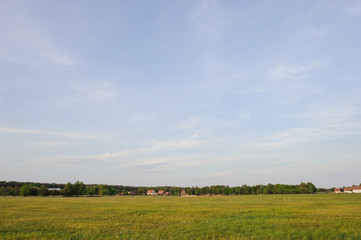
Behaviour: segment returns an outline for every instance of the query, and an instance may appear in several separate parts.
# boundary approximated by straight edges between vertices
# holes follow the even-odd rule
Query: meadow
[[[76,197],[0,197],[0,239],[328,239],[361,239],[361,194],[311,194],[306,195],[257,195],[235,196],[199,197],[170,197],[160,196],[156,197],[138,196]]]

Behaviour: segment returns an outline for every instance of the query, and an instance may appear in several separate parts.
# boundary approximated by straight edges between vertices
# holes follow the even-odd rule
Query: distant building
[[[185,191],[183,189],[180,194],[181,194],[181,196],[187,195]]]
[[[335,188],[335,193],[361,193],[361,186],[354,186],[350,187],[347,187],[343,189],[343,192],[341,192],[341,188]]]
[[[157,195],[156,194],[155,190],[151,189],[152,190],[147,190],[147,195],[149,196],[153,195]]]
[[[165,191],[163,190],[159,190],[158,193],[158,195],[164,195],[165,193]]]
[[[361,193],[361,186],[353,186],[352,189],[353,193]]]
[[[49,191],[61,191],[61,188],[48,188]]]
[[[335,193],[341,193],[341,189],[339,188],[335,188],[334,192],[335,190]]]

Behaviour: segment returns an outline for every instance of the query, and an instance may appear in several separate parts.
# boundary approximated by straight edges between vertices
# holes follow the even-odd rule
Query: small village
[[[334,192],[337,193],[361,193],[361,186],[353,186],[351,187],[339,188],[335,188]]]
[[[166,196],[170,195],[170,192],[166,192],[163,190],[159,190],[157,193],[155,190],[151,189],[149,191],[148,189],[146,194],[149,196],[161,195]],[[181,196],[186,195],[186,193],[183,189],[180,193]]]
[[[171,195],[170,192],[167,192],[163,190],[159,190],[157,193],[155,190],[151,189],[149,191],[148,189],[146,195],[151,196],[169,196]],[[191,195],[187,194],[185,190],[181,190],[178,196],[187,197],[196,197],[199,195]],[[201,195],[198,196],[212,196],[225,195],[223,194],[203,194]]]

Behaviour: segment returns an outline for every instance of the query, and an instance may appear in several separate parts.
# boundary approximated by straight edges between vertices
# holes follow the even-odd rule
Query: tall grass
[[[172,197],[154,197],[132,196],[92,198],[81,197],[75,198],[51,197],[0,197],[0,239],[329,239],[361,239],[361,194],[345,194],[341,195],[331,194],[329,195],[272,195],[250,196],[198,197],[194,198]]]

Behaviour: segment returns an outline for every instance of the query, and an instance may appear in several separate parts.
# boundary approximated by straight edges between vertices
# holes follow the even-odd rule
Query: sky
[[[41,1],[0,1],[0,180],[67,183],[76,182],[140,186],[196,186],[223,185],[236,186],[274,183],[298,184],[302,181],[314,183],[318,187],[339,187],[361,184],[361,1],[321,1],[198,1],[190,0],[168,1]]]

